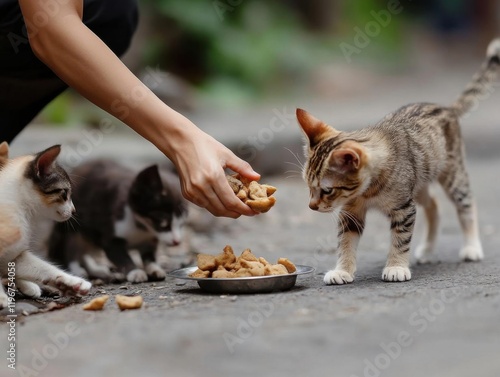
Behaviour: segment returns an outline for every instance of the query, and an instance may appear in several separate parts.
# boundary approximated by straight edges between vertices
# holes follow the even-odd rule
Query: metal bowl
[[[296,265],[297,270],[293,273],[282,275],[261,276],[255,277],[227,278],[196,278],[188,276],[192,273],[197,270],[197,267],[189,267],[176,270],[169,273],[170,277],[181,279],[196,280],[200,288],[205,291],[212,293],[227,294],[265,293],[289,290],[295,285],[297,276],[311,273],[315,270],[312,266]]]

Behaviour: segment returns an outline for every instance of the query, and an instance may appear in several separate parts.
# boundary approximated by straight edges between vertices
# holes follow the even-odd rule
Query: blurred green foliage
[[[192,0],[188,3],[184,0],[150,0],[143,3],[155,16],[155,26],[161,23],[160,32],[152,36],[151,49],[147,50],[145,64],[153,65],[159,63],[162,68],[189,80],[210,96],[225,93],[227,98],[255,98],[265,93],[274,92],[285,87],[288,82],[307,72],[321,53],[320,41],[308,31],[293,7],[288,7],[284,2],[242,1],[228,1]]]
[[[317,67],[325,64],[347,64],[339,46],[340,42],[352,43],[355,35],[354,26],[364,27],[373,17],[370,12],[385,9],[388,2],[379,0],[343,1],[331,8],[315,1],[316,13],[309,12],[314,5],[295,0],[266,1],[254,0],[140,0],[142,22],[147,22],[147,34],[141,37],[139,70],[147,66],[156,67],[172,73],[191,83],[203,96],[225,104],[240,104],[272,96],[292,95]],[[403,31],[406,15],[397,15],[390,22],[363,52],[362,59],[354,59],[355,64],[380,61],[396,64],[403,40]],[[74,94],[66,94],[47,107],[43,114],[44,120],[55,123],[78,122],[85,111],[74,107]],[[318,11],[328,22],[321,28],[315,28]]]

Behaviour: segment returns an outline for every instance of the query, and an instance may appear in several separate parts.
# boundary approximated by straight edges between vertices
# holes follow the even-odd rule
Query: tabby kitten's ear
[[[341,148],[331,152],[329,159],[329,163],[330,169],[343,174],[357,171],[360,167],[361,163],[362,153],[361,149],[351,148]]]
[[[35,172],[38,178],[49,175],[55,167],[55,162],[60,153],[61,149],[61,145],[55,145],[39,153],[36,157],[34,161]]]
[[[310,149],[314,148],[320,141],[325,139],[337,136],[340,132],[329,126],[320,120],[316,118],[306,111],[297,107],[296,114],[298,122],[309,141],[309,145]]]

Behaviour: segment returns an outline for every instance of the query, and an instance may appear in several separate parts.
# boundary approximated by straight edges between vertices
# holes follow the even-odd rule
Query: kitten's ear
[[[353,172],[359,169],[361,162],[361,150],[356,150],[349,148],[343,148],[332,151],[329,160],[330,169],[331,169],[340,173],[344,173]]]
[[[35,172],[38,177],[49,175],[54,167],[56,160],[60,153],[61,149],[61,145],[55,145],[39,153],[34,160]]]
[[[4,141],[0,145],[0,160],[4,159],[8,159],[9,158],[8,154],[9,152],[9,148],[8,143]]]
[[[322,121],[313,116],[309,113],[303,109],[297,108],[296,113],[297,119],[304,133],[307,137],[309,141],[309,147],[312,148],[322,140],[328,138],[337,136],[340,132],[329,126]]]
[[[8,151],[9,153],[8,143],[6,142],[2,142],[0,145],[0,169],[7,163],[8,159]]]
[[[142,170],[136,177],[135,182],[140,185],[146,186],[151,189],[161,191],[163,188],[163,184],[159,172],[158,165],[155,164]]]

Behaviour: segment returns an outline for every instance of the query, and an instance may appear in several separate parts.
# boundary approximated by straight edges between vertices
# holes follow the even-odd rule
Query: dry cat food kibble
[[[93,299],[89,302],[84,305],[83,304],[83,309],[86,310],[102,310],[109,298],[109,295],[104,295]]]
[[[143,300],[142,296],[133,296],[115,295],[115,300],[118,306],[121,310],[136,309],[140,308],[143,304]]]
[[[297,267],[291,261],[286,258],[279,258],[276,264],[271,264],[262,257],[257,258],[249,249],[244,250],[240,256],[237,258],[231,246],[227,245],[222,253],[217,255],[201,254],[197,255],[197,263],[198,269],[188,276],[196,278],[233,278],[263,276],[278,275],[283,275],[295,272]]]
[[[245,179],[238,174],[228,175],[226,177],[232,189],[236,196],[256,212],[264,213],[274,206],[276,199],[272,194],[276,191],[276,188],[272,186],[264,184],[259,184],[258,182]]]

